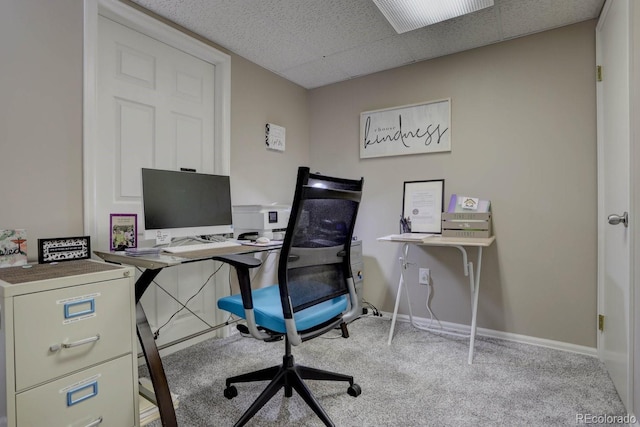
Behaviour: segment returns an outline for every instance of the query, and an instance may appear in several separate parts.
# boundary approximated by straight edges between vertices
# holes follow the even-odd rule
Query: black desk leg
[[[177,422],[174,408],[167,380],[153,334],[141,304],[138,302],[136,306],[137,333],[149,371],[155,394],[162,424],[165,427],[177,427]]]

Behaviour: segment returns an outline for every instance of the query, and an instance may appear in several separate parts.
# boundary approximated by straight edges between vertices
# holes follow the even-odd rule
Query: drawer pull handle
[[[94,381],[85,385],[79,386],[67,392],[67,406],[69,407],[86,400],[97,395],[98,393],[98,385],[97,381]],[[78,394],[85,391],[85,390],[90,389],[89,393],[83,393],[75,398],[74,399],[74,395]]]
[[[103,419],[104,418],[100,417],[98,419],[86,425],[85,427],[93,427],[97,426],[102,423]]]
[[[64,306],[64,318],[69,319],[86,315],[95,313],[95,299],[93,298],[83,300],[65,303]],[[74,309],[79,311],[71,311]]]
[[[101,335],[97,334],[94,336],[90,337],[73,342],[69,343],[55,344],[50,346],[49,350],[52,352],[56,352],[62,348],[66,349],[88,344],[98,341]]]
[[[79,346],[95,342],[99,340],[101,335],[97,334],[95,336],[69,343],[62,343],[62,347],[65,348],[70,348]]]

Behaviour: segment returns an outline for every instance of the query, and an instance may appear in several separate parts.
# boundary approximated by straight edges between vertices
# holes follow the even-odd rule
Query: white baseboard
[[[595,357],[597,357],[597,349],[593,347],[582,346],[574,344],[551,340],[523,335],[494,330],[483,328],[477,328],[476,336],[481,336],[515,342],[550,348]],[[440,321],[440,325],[445,329],[459,332],[465,334],[469,334],[471,327],[466,325],[448,322]],[[430,319],[413,316],[414,323],[423,326],[430,324],[437,324],[435,320],[432,323]],[[396,321],[406,322],[410,321],[409,316],[399,314]],[[382,316],[381,318],[390,321],[392,317],[392,313],[386,312],[381,312]]]

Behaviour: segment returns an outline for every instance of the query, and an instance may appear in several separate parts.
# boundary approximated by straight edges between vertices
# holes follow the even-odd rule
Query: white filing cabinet
[[[122,427],[139,425],[135,317],[134,272],[133,267],[124,267],[88,260],[78,260],[51,264],[38,264],[29,268],[15,267],[0,269],[0,426],[18,427],[59,426],[86,427]]]

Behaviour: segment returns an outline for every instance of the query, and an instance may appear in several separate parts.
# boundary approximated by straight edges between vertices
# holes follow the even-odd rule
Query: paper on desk
[[[260,243],[252,241],[240,241],[241,245],[252,246],[262,247],[281,246],[283,242],[284,241],[278,240],[272,240],[267,243]]]
[[[434,234],[426,233],[404,233],[400,234],[394,234],[387,236],[381,239],[388,240],[409,241],[422,242],[434,236]]]

